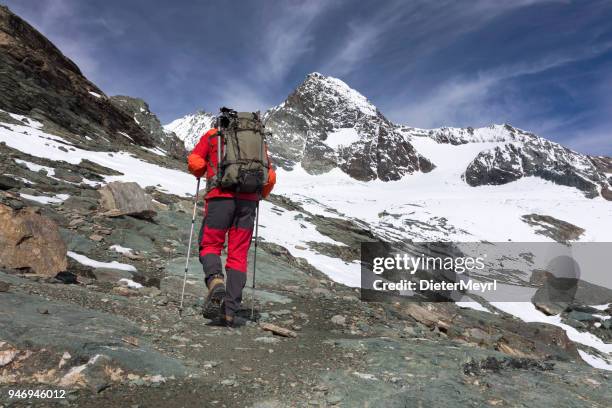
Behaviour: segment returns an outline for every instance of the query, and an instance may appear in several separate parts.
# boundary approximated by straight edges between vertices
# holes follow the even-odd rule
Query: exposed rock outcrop
[[[151,112],[147,103],[143,99],[120,95],[110,97],[110,101],[116,106],[127,114],[133,117],[134,122],[144,130],[153,140],[156,145],[165,151],[172,157],[180,160],[184,160],[187,154],[185,147],[177,135],[172,132],[165,131],[156,115]]]
[[[598,169],[589,156],[575,152],[556,143],[516,129],[509,127],[509,142],[481,152],[468,166],[464,174],[465,181],[472,186],[505,184],[519,179],[523,177],[534,176],[562,185],[575,187],[583,192],[586,197],[592,198],[600,195],[600,189],[609,187],[609,183],[604,174]]]
[[[147,194],[137,183],[131,182],[127,183],[119,182],[111,182],[99,190],[101,197],[101,206],[105,212],[105,215],[114,217],[115,216],[129,215],[140,218],[151,219],[156,215],[151,196]]]
[[[67,261],[66,256],[67,248],[59,233],[58,227],[54,221],[39,214],[35,208],[26,208],[20,211],[16,211],[0,203],[0,267],[4,268],[21,270],[49,277],[53,277],[67,268]]]
[[[126,114],[111,103],[101,90],[83,76],[79,68],[52,43],[29,24],[5,7],[0,5],[0,109],[29,116],[43,121],[47,120],[73,133],[87,135],[92,138],[121,138],[120,132],[128,134],[137,144],[153,147],[153,139]]]
[[[521,219],[536,229],[536,233],[547,236],[558,242],[564,242],[576,240],[586,231],[582,228],[567,222],[548,215],[532,214],[522,215]]]

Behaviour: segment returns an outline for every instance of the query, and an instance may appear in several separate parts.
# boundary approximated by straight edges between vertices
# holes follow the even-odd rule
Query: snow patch
[[[479,303],[475,301],[458,301],[454,303],[461,308],[467,308],[479,311],[487,312],[491,313],[491,311]]]
[[[167,156],[167,153],[162,149],[158,147],[152,148],[146,147],[142,147],[143,149],[155,154],[159,156]]]
[[[109,249],[121,254],[131,254],[133,251],[133,249],[120,246],[116,244],[109,247]]]
[[[612,371],[612,363],[608,362],[601,358],[588,353],[585,351],[578,349],[578,353],[585,362],[593,367],[609,371]]]
[[[128,287],[129,288],[135,289],[139,289],[143,288],[143,285],[134,281],[130,279],[124,278],[123,278],[119,280],[119,283],[121,283]]]
[[[339,147],[343,147],[350,146],[351,144],[360,140],[360,136],[355,128],[342,128],[340,129],[335,129],[327,134],[327,138],[324,142],[325,144],[334,149],[338,149]]]
[[[45,196],[35,196],[23,193],[19,193],[19,196],[25,199],[43,204],[55,204],[60,203],[66,200],[70,197],[68,194],[58,194],[53,197]]]
[[[0,129],[0,141],[4,142],[11,147],[33,156],[42,157],[55,161],[65,161],[72,164],[79,164],[81,160],[86,159],[105,167],[116,170],[123,174],[119,176],[105,176],[105,182],[120,181],[134,181],[144,188],[148,186],[157,186],[162,191],[181,196],[191,195],[195,181],[194,177],[184,172],[159,166],[139,159],[126,152],[113,152],[111,157],[110,152],[98,152],[85,150],[75,147],[68,153],[58,148],[72,145],[60,137],[45,133],[36,127],[5,123]]]
[[[260,201],[261,214],[260,221],[260,235],[267,241],[273,242],[286,247],[293,256],[305,258],[308,262],[335,281],[354,287],[360,287],[360,266],[358,262],[347,263],[340,259],[327,256],[309,248],[307,243],[311,241],[329,243],[341,246],[347,246],[318,232],[313,224],[302,218],[303,214],[298,211],[287,210],[278,207],[267,201]]]
[[[52,168],[47,166],[39,165],[25,160],[17,159],[13,159],[16,163],[25,165],[30,170],[35,172],[39,172],[41,170],[45,170],[49,176],[54,176],[55,172],[56,171]]]
[[[91,259],[84,255],[80,254],[71,251],[67,251],[67,255],[71,258],[83,265],[93,267],[91,268],[111,269],[115,269],[132,272],[136,272],[137,270],[134,266],[127,264],[120,263],[115,261],[109,262],[102,262]]]

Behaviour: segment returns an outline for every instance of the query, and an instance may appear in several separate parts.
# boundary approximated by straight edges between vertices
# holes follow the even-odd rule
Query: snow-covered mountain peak
[[[292,169],[298,162],[310,174],[322,174],[337,168],[359,180],[396,180],[407,174],[417,171],[428,171],[433,167],[430,162],[418,154],[407,139],[395,129],[395,125],[385,118],[373,104],[364,96],[339,79],[322,75],[318,73],[312,73],[307,76],[303,83],[292,92],[284,102],[268,111],[265,116],[266,126],[272,133],[269,143],[274,161],[286,169]]]
[[[323,75],[317,72],[313,72],[307,76],[305,81],[294,91],[303,98],[307,98],[324,105],[338,107],[344,109],[357,111],[366,116],[377,116],[377,108],[363,95],[349,86],[343,81],[337,78]]]
[[[173,132],[184,142],[186,149],[191,149],[196,145],[200,138],[206,131],[212,127],[215,117],[213,114],[200,110],[193,114],[189,114],[164,125],[164,129],[169,132]]]

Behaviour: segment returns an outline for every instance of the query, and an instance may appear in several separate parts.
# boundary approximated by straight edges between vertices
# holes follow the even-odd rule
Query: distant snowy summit
[[[563,185],[579,188],[589,199],[600,195],[609,200],[612,199],[609,180],[607,175],[612,164],[612,158],[591,157],[571,150],[559,144],[507,124],[478,128],[460,128],[446,127],[435,129],[422,129],[405,126],[398,126],[399,130],[409,138],[428,137],[439,143],[458,146],[466,144],[481,144],[483,148],[464,170],[463,180],[472,186],[507,184],[523,177],[534,176]]]
[[[432,163],[417,152],[413,146],[379,110],[364,96],[339,79],[324,76],[318,73],[311,73],[305,80],[283,103],[269,110],[266,114],[266,126],[272,133],[270,149],[277,162],[282,168],[291,169],[298,163],[311,174],[320,174],[338,168],[356,179],[364,181],[379,179],[384,181],[397,180],[408,174],[421,171],[428,172],[433,168]]]
[[[173,121],[168,124],[164,125],[164,130],[168,132],[173,132],[183,141],[187,149],[192,149],[197,143],[202,135],[213,126],[215,115],[202,110],[195,113],[184,116]]]
[[[612,201],[611,174],[612,158],[593,157],[573,151],[559,144],[506,124],[479,128],[455,128],[421,129],[392,123],[363,95],[341,80],[314,72],[280,104],[268,110],[264,116],[267,129],[272,133],[269,144],[275,164],[289,171],[298,164],[311,174],[323,174],[337,167],[357,180],[366,181],[378,179],[384,181],[396,180],[414,173],[435,171],[436,161],[414,148],[414,138],[429,138],[438,143],[459,146],[470,143],[482,145],[482,149],[463,171],[462,180],[472,186],[505,184],[524,177],[533,176],[579,189],[589,198],[600,196]],[[189,149],[193,146],[206,129],[211,127],[215,115],[205,112],[198,112],[176,120],[165,126],[166,130],[175,132]]]

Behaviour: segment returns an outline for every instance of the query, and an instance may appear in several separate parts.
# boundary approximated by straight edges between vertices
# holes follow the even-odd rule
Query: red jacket
[[[199,178],[205,175],[207,180],[212,179],[215,175],[217,163],[217,146],[218,138],[214,137],[218,130],[214,128],[206,132],[192,151],[188,158],[188,167],[190,172],[195,176]],[[243,199],[256,201],[260,198],[258,193],[237,193],[220,189],[218,186],[207,192],[206,199],[222,197]],[[263,189],[262,194],[262,198],[266,198],[272,190],[276,181],[276,175],[274,169],[270,166],[268,169],[268,180]],[[268,157],[267,146],[266,147],[266,157]]]

